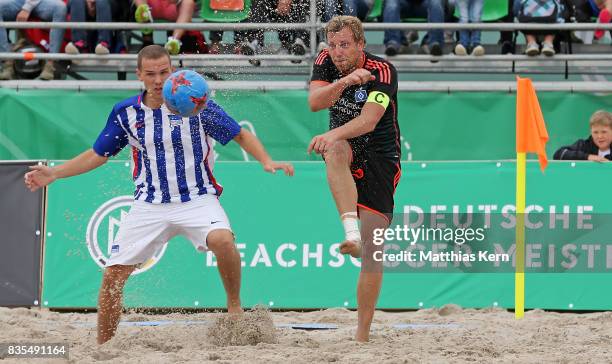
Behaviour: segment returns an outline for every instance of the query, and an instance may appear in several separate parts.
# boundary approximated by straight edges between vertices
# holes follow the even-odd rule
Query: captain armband
[[[390,99],[388,95],[382,92],[378,91],[374,91],[374,92],[369,93],[368,97],[367,102],[371,102],[376,103],[382,106],[386,109],[389,105]]]

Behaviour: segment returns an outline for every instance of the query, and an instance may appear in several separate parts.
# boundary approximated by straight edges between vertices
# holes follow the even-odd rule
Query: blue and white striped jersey
[[[213,177],[214,157],[211,138],[224,145],[233,139],[240,132],[241,126],[218,105],[209,99],[207,108],[195,117],[185,118],[172,114],[164,105],[158,109],[151,109],[142,103],[144,93],[125,100],[115,105],[108,118],[107,123],[94,144],[93,149],[99,156],[113,156],[128,144],[132,146],[133,177],[135,185],[134,199],[154,203],[186,202],[200,195],[208,194],[221,195],[222,189]]]

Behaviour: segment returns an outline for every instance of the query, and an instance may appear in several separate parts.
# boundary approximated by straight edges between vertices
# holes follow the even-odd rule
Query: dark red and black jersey
[[[345,89],[336,103],[330,107],[330,129],[336,128],[359,116],[365,103],[378,100],[377,94],[382,93],[386,95],[389,101],[384,114],[373,131],[358,137],[348,140],[354,151],[372,151],[386,156],[395,160],[399,160],[401,155],[400,142],[400,132],[397,117],[398,113],[397,96],[398,83],[396,69],[389,61],[364,51],[365,57],[363,67],[371,72],[375,76],[375,80],[362,85],[354,85]],[[343,77],[334,64],[327,50],[323,50],[315,60],[311,81],[323,81],[332,83],[337,81]]]

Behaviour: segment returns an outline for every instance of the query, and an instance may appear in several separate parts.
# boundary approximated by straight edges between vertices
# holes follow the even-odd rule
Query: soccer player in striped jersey
[[[145,262],[169,239],[178,234],[186,236],[200,252],[209,249],[216,255],[218,267],[227,295],[227,309],[230,314],[242,313],[239,293],[241,276],[241,263],[228,218],[218,200],[222,189],[213,176],[214,155],[211,145],[213,139],[224,145],[233,140],[262,164],[264,171],[273,173],[279,169],[291,176],[294,172],[292,165],[273,161],[257,138],[247,130],[243,129],[212,100],[208,100],[207,105],[198,115],[188,118],[182,118],[172,114],[163,103],[162,92],[163,84],[173,71],[168,51],[156,44],[142,48],[138,55],[137,77],[145,84],[145,92],[116,104],[109,115],[107,123],[92,148],[64,164],[51,168],[47,166],[35,166],[24,176],[26,186],[34,191],[51,183],[57,179],[78,175],[99,167],[128,144],[132,147],[134,191],[135,200],[127,217],[123,220],[112,247],[112,252],[105,269],[99,296],[97,342],[101,344],[111,339],[115,334],[122,310],[122,292],[126,281],[137,266]]]
[[[313,68],[308,101],[312,112],[330,108],[330,131],[314,137],[308,147],[308,152],[314,151],[322,155],[325,160],[328,182],[345,230],[345,240],[340,246],[340,252],[362,258],[362,266],[358,286],[358,327],[356,335],[356,341],[368,341],[370,328],[382,281],[382,263],[373,260],[374,252],[384,247],[373,245],[372,236],[375,229],[388,227],[392,218],[394,202],[393,196],[401,175],[400,162],[400,137],[397,116],[397,72],[392,64],[365,51],[365,38],[361,22],[354,16],[336,16],[329,21],[326,29],[328,48],[322,51],[316,59]]]

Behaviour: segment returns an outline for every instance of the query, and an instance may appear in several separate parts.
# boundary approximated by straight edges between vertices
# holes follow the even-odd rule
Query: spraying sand
[[[208,336],[211,343],[217,346],[234,346],[255,345],[259,343],[269,343],[273,344],[278,342],[276,335],[276,330],[270,313],[264,307],[257,307],[251,311],[244,314],[242,318],[234,315],[223,315],[216,318],[212,326],[208,331]]]

